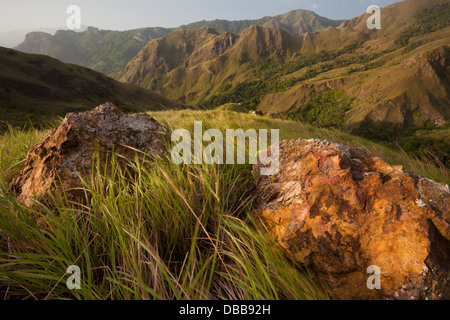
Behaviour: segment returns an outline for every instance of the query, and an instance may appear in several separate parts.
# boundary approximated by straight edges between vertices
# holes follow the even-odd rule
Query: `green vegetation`
[[[354,52],[361,47],[361,43],[355,43],[355,44],[347,46],[342,49],[333,51],[323,51],[303,57],[284,63],[275,63],[270,60],[259,67],[254,73],[254,80],[245,81],[233,85],[229,83],[224,85],[217,90],[217,92],[198,104],[201,107],[209,109],[228,103],[241,103],[248,109],[253,110],[257,108],[261,101],[267,94],[284,91],[298,84],[303,81],[313,78],[322,73],[335,69],[357,63],[365,65],[359,69],[353,68],[348,73],[363,70],[368,70],[382,66],[387,61],[383,60],[373,61],[374,60],[392,51],[393,50],[386,50],[378,53],[364,54],[358,54]],[[300,76],[290,77],[283,77],[304,68],[308,68]]]
[[[424,129],[418,129],[412,135],[400,138],[398,143],[405,151],[412,152],[420,156],[424,154],[431,155],[436,158],[436,163],[442,163],[445,167],[450,168],[450,127],[448,123],[444,128]]]
[[[395,42],[398,45],[402,47],[408,45],[409,39],[415,36],[423,35],[429,33],[442,29],[450,25],[450,3],[445,3],[441,4],[438,4],[425,9],[419,13],[415,17],[415,22],[399,35]]]
[[[239,83],[234,86],[230,84],[225,85],[219,88],[218,92],[207,99],[199,103],[198,106],[204,108],[211,109],[217,106],[229,103],[242,103],[243,106],[253,111],[259,104],[262,98],[267,94],[276,90],[276,86],[281,85],[278,83],[272,83],[261,80],[257,80],[255,81],[250,81]]]
[[[371,154],[379,156],[392,165],[403,165],[405,169],[412,171],[437,181],[449,183],[450,177],[448,168],[436,162],[435,155],[428,152],[419,158],[414,152],[407,152],[394,143],[389,145],[384,142],[376,142],[359,136],[355,136],[333,127],[321,128],[291,120],[274,119],[269,117],[256,117],[248,114],[236,112],[227,112],[220,110],[196,111],[161,111],[151,112],[152,116],[161,123],[172,129],[185,128],[192,131],[194,121],[203,121],[206,126],[225,130],[225,128],[241,128],[245,130],[252,128],[257,129],[280,129],[280,140],[287,139],[296,139],[300,138],[329,140],[353,147],[358,147],[366,150]],[[342,101],[346,100],[345,96],[341,96]],[[338,98],[340,92],[334,92]]]
[[[356,129],[353,129],[354,133],[371,140],[386,144],[392,148],[400,147],[404,150],[411,153],[420,158],[431,160],[437,165],[448,168],[450,167],[450,128],[448,123],[442,127],[438,127],[431,123],[421,127],[413,126],[407,126],[405,127],[400,125],[375,123],[366,121]]]
[[[350,98],[343,91],[329,90],[325,90],[327,91],[317,94],[314,92],[312,98],[302,105],[288,113],[288,117],[291,119],[296,120],[319,127],[342,126],[345,121],[345,113],[351,109],[350,106],[354,99]]]
[[[355,128],[346,127],[346,115],[355,103],[348,93],[359,91],[368,103],[405,95],[405,101],[416,107],[419,103],[405,93],[405,87],[426,82],[428,78],[411,79],[409,70],[396,68],[405,60],[402,55],[424,45],[424,52],[437,52],[427,38],[412,42],[411,38],[448,27],[450,4],[446,3],[428,8],[416,15],[416,22],[403,30],[393,46],[396,34],[366,39],[355,36],[354,44],[333,51],[319,51],[326,39],[317,34],[309,55],[300,56],[290,52],[284,62],[277,50],[288,52],[291,48],[272,47],[274,54],[260,57],[263,64],[253,64],[254,52],[236,50],[216,64],[195,64],[206,68],[184,68],[183,72],[159,74],[151,79],[155,86],[184,97],[205,97],[198,105],[208,110],[174,110],[181,105],[130,84],[119,83],[96,72],[43,57],[27,55],[11,50],[0,50],[0,243],[0,295],[6,299],[330,299],[324,285],[316,281],[313,270],[308,270],[294,262],[259,226],[252,216],[251,167],[247,165],[175,165],[168,159],[128,159],[128,168],[119,168],[115,156],[110,159],[109,171],[95,171],[92,181],[84,181],[84,190],[93,197],[85,206],[76,206],[66,200],[64,193],[56,193],[51,203],[42,203],[31,209],[16,201],[10,193],[8,185],[21,169],[30,146],[38,142],[66,112],[82,111],[110,100],[126,112],[157,110],[150,114],[157,120],[172,129],[185,128],[192,132],[194,121],[202,121],[206,128],[280,129],[280,139],[325,139],[354,147],[360,147],[392,164],[440,182],[450,183],[450,128],[426,124],[422,127],[410,127],[407,121],[373,123],[370,117],[356,119]],[[134,39],[137,31],[122,33],[92,30],[79,34],[64,31],[30,49],[89,66],[105,73],[118,72],[147,42]],[[324,85],[318,77],[343,81],[343,90],[317,89],[313,92],[299,92],[289,103],[311,97],[287,111],[288,120],[251,116],[247,111],[256,109],[267,94],[284,92],[308,79],[315,89]],[[70,291],[65,286],[67,265],[80,265],[82,273],[82,290]],[[248,21],[227,25],[217,20],[208,24],[240,31]],[[175,42],[161,58],[178,61],[173,49],[187,42]],[[281,112],[280,105],[289,99],[279,98],[263,111]],[[214,78],[198,78],[187,69],[209,70]],[[139,30],[143,39],[158,37],[166,31]],[[374,110],[375,104],[363,107],[362,116]],[[359,30],[353,27],[342,30],[350,37]],[[408,116],[407,106],[397,114]],[[325,35],[338,35],[329,29]],[[182,57],[180,67],[189,58]],[[343,131],[350,129],[358,136]],[[21,129],[11,127],[26,125]]]
[[[324,288],[315,284],[311,274],[287,257],[275,241],[256,228],[250,214],[252,199],[248,192],[251,175],[249,166],[178,166],[165,159],[130,160],[128,168],[120,170],[115,159],[111,159],[111,172],[96,171],[94,175],[95,184],[85,182],[85,190],[93,196],[88,206],[80,207],[67,202],[63,194],[57,194],[51,203],[41,204],[34,210],[23,206],[9,195],[5,184],[11,178],[12,166],[17,169],[25,156],[27,147],[41,138],[44,132],[11,130],[0,139],[0,251],[0,293],[4,299],[247,299],[324,299],[329,297]],[[69,291],[65,283],[67,266],[76,264],[82,269],[81,290]]]
[[[276,243],[256,226],[250,215],[252,199],[249,189],[251,178],[249,165],[224,165],[220,166],[192,165],[177,166],[163,159],[129,159],[129,166],[121,170],[114,157],[110,161],[110,171],[95,171],[93,182],[85,182],[84,187],[92,199],[87,206],[75,206],[67,201],[63,194],[56,194],[52,202],[30,209],[17,202],[9,193],[7,184],[23,165],[28,148],[40,140],[47,130],[10,130],[0,137],[0,259],[0,293],[4,299],[325,299],[330,297],[323,285],[315,281],[313,270],[306,270],[292,261]],[[393,164],[402,164],[407,169],[437,180],[449,182],[448,170],[433,165],[401,150],[396,151],[376,143],[332,129],[320,129],[302,125],[297,122],[253,116],[243,113],[219,110],[203,111],[184,111],[151,112],[157,120],[173,129],[182,127],[192,131],[193,120],[202,120],[205,127],[225,128],[279,128],[282,139],[313,138],[327,139],[356,147],[361,147]],[[82,268],[81,290],[69,291],[66,286],[66,268],[74,264]]]
[[[17,50],[29,53],[35,53],[44,54],[68,63],[72,63],[90,68],[108,75],[113,74],[123,69],[128,62],[152,39],[164,36],[171,32],[174,29],[156,28],[145,28],[127,31],[118,31],[100,30],[91,28],[86,31],[77,33],[72,31],[66,31],[60,30],[54,36],[50,36],[36,44],[25,42],[16,47]]]
[[[249,113],[249,110],[246,108],[241,105],[243,104],[233,103],[228,103],[226,104],[225,104],[216,108],[216,110],[230,111],[234,112],[245,113]]]
[[[330,70],[341,66],[348,63],[344,61],[343,55],[353,53],[362,46],[362,43],[355,43],[341,49],[332,51],[324,51],[295,59],[295,60],[284,63],[276,63],[269,61],[259,67],[255,74],[264,78],[272,78],[278,76],[286,75],[294,72],[306,67],[314,65],[323,62],[333,61],[333,63],[329,65],[328,70]],[[360,56],[359,59],[367,60],[369,57]],[[336,60],[338,57],[342,57],[340,59]],[[352,60],[354,64],[357,61]]]

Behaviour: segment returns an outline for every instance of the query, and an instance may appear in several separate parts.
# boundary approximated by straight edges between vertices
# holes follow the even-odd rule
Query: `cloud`
[[[310,5],[310,7],[312,10],[316,10],[318,8],[318,4],[316,3],[312,3],[314,4]]]

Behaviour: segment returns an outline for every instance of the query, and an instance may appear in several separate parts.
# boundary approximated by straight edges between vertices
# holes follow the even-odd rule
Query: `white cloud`
[[[313,3],[310,7],[312,10],[316,10],[318,8],[318,4],[317,3]]]

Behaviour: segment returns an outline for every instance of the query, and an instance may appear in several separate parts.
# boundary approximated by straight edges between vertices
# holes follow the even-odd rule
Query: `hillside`
[[[10,49],[0,47],[0,117],[2,121],[0,125],[4,127],[6,120],[14,125],[21,125],[29,121],[34,122],[43,118],[62,116],[68,112],[84,110],[107,101],[112,101],[127,111],[135,111],[156,110],[181,107],[181,105],[132,84],[125,84],[86,68],[61,62],[55,59],[42,55],[26,54]]]
[[[240,36],[229,33],[218,34],[214,29],[208,27],[192,30],[177,30],[165,37],[151,41],[127,65],[117,77],[120,81],[136,83],[145,88],[151,89],[177,100],[192,103],[197,103],[204,99],[210,94],[216,92],[224,85],[232,82],[245,81],[252,77],[255,69],[269,58],[279,62],[288,60],[295,56],[301,46],[301,39],[293,36],[284,30],[253,26],[244,30]]]
[[[35,53],[47,55],[67,63],[71,63],[81,65],[106,74],[111,74],[120,70],[132,58],[138,53],[147,42],[153,39],[161,37],[170,33],[173,29],[159,28],[145,28],[127,31],[119,31],[101,30],[89,26],[85,32],[76,32],[69,30],[60,30],[56,32],[54,36],[43,32],[33,32],[26,35],[25,41],[14,49],[27,53]]]
[[[227,103],[242,103],[246,108],[283,113],[288,117],[319,126],[340,126],[373,139],[392,141],[399,137],[409,137],[423,129],[434,129],[432,136],[426,134],[418,139],[427,145],[444,144],[449,138],[446,126],[450,115],[448,45],[450,38],[450,4],[441,0],[427,1],[409,0],[394,4],[382,9],[383,23],[381,30],[369,30],[366,25],[367,14],[345,21],[341,25],[296,37],[280,29],[253,26],[244,30],[239,36],[227,33],[220,34],[209,28],[175,32],[163,38],[150,41],[116,78],[122,81],[136,83],[173,99],[210,108]],[[414,149],[418,142],[404,140],[402,146]],[[170,60],[174,51],[181,52],[180,61]],[[448,159],[447,152],[435,146],[436,151],[444,152],[440,159]]]
[[[363,65],[363,68],[376,69],[382,66],[386,59],[403,56],[406,50],[400,40],[417,23],[415,16],[434,4],[442,3],[442,0],[434,0],[427,3],[416,0],[409,0],[386,7],[383,11],[383,28],[379,30],[369,30],[366,26],[367,14],[342,23],[338,28],[330,27],[320,32],[308,33],[298,38],[280,29],[254,26],[247,28],[239,35],[228,33],[220,33],[211,28],[202,28],[188,31],[178,30],[165,37],[151,41],[134,57],[117,77],[123,81],[137,83],[144,87],[158,90],[169,97],[191,103],[200,103],[212,93],[217,93],[219,87],[224,90],[229,86],[256,80],[265,81],[269,78],[278,82],[286,77],[292,79],[287,83],[277,87],[277,91],[332,70],[349,66],[354,67]],[[432,21],[419,21],[424,27],[419,33],[425,38],[412,42],[406,49],[410,51],[429,42],[444,40],[449,40],[446,32],[432,33],[446,28],[446,23],[436,24]],[[436,13],[445,21],[449,11],[449,4],[444,4],[437,7]],[[246,101],[218,101],[214,103],[235,102],[249,103],[247,99],[242,99]]]
[[[114,74],[122,69],[150,40],[162,37],[172,32],[176,28],[167,28],[151,27],[126,31],[120,31],[100,30],[90,26],[85,32],[79,32],[58,30],[54,36],[44,32],[34,32],[27,34],[24,41],[14,49],[27,53],[37,53],[51,56],[64,62],[78,64],[109,75]],[[177,29],[194,29],[204,27],[213,27],[220,33],[227,32],[239,34],[245,29],[253,25],[280,28],[294,35],[301,35],[306,32],[318,31],[328,27],[340,25],[341,21],[328,19],[306,10],[294,10],[286,14],[254,20],[245,20],[231,21],[225,20],[203,21],[181,26]]]
[[[32,32],[42,32],[54,34],[58,29],[50,28],[40,28],[42,29],[34,30],[29,30],[31,29],[25,30],[4,31],[0,31],[0,46],[4,47],[11,48],[15,47],[21,44],[24,40],[27,34],[31,33]]]

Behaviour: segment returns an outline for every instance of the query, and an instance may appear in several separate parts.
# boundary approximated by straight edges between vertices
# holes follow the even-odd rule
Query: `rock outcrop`
[[[44,32],[32,32],[25,35],[25,41],[20,45],[21,49],[20,51],[27,53],[32,53],[37,51],[41,43],[50,39],[52,36],[51,34]]]
[[[392,166],[358,148],[352,148],[325,141],[300,139],[280,142],[280,165],[278,173],[272,177],[259,175],[261,163],[254,165],[254,191],[256,196],[254,214],[261,219],[278,242],[300,263],[314,267],[320,277],[328,283],[335,298],[340,299],[450,299],[450,195],[448,185],[435,182],[403,170],[401,166]],[[368,289],[369,266],[377,266],[380,270],[381,289]]]
[[[134,159],[136,152],[133,148],[151,154],[162,155],[166,153],[166,141],[168,130],[147,114],[129,115],[125,114],[111,103],[107,103],[87,112],[67,114],[60,127],[54,129],[43,138],[41,142],[33,146],[28,152],[26,163],[19,176],[12,181],[11,186],[12,191],[18,200],[29,206],[33,205],[35,200],[42,202],[50,199],[52,193],[56,190],[64,190],[68,200],[79,203],[86,197],[85,192],[79,189],[82,185],[81,179],[90,180],[94,155],[103,163],[108,155],[113,150],[125,158]]]
[[[276,119],[282,119],[282,116],[276,113],[272,112],[268,112],[267,115],[269,117]]]

